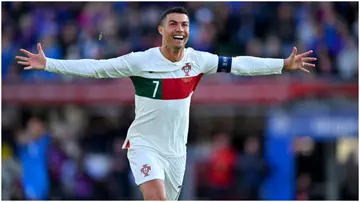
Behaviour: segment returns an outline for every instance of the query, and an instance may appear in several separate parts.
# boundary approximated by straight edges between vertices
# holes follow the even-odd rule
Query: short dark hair
[[[168,14],[175,13],[184,14],[188,16],[188,12],[186,8],[182,7],[173,7],[171,8],[170,8],[163,12],[160,18],[159,25],[162,25],[163,21],[167,16]]]

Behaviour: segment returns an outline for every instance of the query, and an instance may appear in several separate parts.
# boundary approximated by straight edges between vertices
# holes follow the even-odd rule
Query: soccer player
[[[230,57],[225,57],[205,52],[197,51],[189,47],[185,48],[189,35],[189,20],[187,10],[182,7],[175,7],[167,10],[162,14],[158,28],[159,32],[162,36],[162,47],[154,47],[142,52],[133,52],[116,58],[100,60],[87,59],[75,60],[59,60],[46,57],[39,42],[37,46],[39,54],[34,54],[26,50],[20,49],[27,57],[17,55],[18,63],[25,66],[24,70],[42,70],[67,75],[98,78],[119,78],[130,77],[135,88],[135,119],[129,129],[123,148],[128,149],[128,158],[132,172],[145,200],[177,200],[180,194],[186,163],[186,149],[189,121],[189,113],[191,97],[198,83],[203,75],[223,72],[246,76],[280,74],[284,71],[300,70],[306,72],[310,72],[303,67],[315,67],[312,63],[316,58],[308,57],[313,51],[308,51],[298,55],[295,46],[292,53],[287,59],[261,58],[248,56]]]

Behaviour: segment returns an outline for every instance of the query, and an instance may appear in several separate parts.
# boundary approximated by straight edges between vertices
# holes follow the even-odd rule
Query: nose
[[[179,32],[183,32],[184,30],[181,24],[179,24],[176,26],[176,30],[175,31]]]

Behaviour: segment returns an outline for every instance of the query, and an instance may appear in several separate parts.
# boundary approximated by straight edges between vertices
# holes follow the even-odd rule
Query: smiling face
[[[163,45],[164,45],[172,49],[179,49],[184,48],[188,40],[189,32],[189,20],[187,15],[186,14],[178,13],[169,13],[158,28],[159,33],[161,34],[163,39],[162,38]]]

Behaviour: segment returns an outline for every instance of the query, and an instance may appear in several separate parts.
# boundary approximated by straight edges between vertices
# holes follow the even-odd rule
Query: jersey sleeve
[[[235,75],[252,76],[268,75],[277,74],[281,74],[283,69],[284,61],[283,59],[269,58],[263,58],[248,56],[240,56],[232,58],[232,60],[231,73]]]
[[[198,51],[199,54],[201,59],[200,59],[202,66],[202,70],[204,74],[210,74],[215,73],[217,72],[218,62],[219,56],[211,53],[206,52]]]
[[[129,77],[133,75],[140,69],[140,65],[138,61],[141,61],[144,56],[144,52],[133,52],[116,58],[108,59],[103,59],[99,60],[91,59],[67,60],[61,60],[49,58],[46,58],[46,66],[45,71],[66,75],[75,76],[97,78],[118,78]]]
[[[205,52],[200,52],[201,59],[203,66],[203,74],[210,74],[220,72],[231,73],[235,75],[250,76],[265,75],[277,74],[281,74],[284,63],[283,59],[268,58],[264,58],[248,56],[244,56],[230,57],[220,56],[213,54]]]

